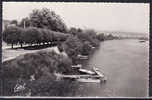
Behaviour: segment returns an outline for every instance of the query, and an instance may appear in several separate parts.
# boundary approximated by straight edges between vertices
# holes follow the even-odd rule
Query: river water
[[[85,61],[83,61],[83,65],[88,69],[90,69],[94,66],[98,67],[102,72],[104,72],[107,77],[108,78],[106,83],[78,83],[77,88],[75,88],[75,91],[72,96],[85,97],[143,97],[148,96],[148,83],[149,63],[149,43],[148,41],[144,42],[139,42],[139,40],[127,39],[125,40],[112,40],[101,42],[100,47],[90,56],[89,60]]]

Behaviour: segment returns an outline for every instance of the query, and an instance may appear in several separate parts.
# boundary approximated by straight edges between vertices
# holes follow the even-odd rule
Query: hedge
[[[12,26],[7,28],[3,31],[3,38],[4,42],[6,42],[8,44],[12,44],[12,48],[13,48],[13,44],[20,44],[22,48],[22,45],[23,43],[28,44],[34,44],[47,43],[55,41],[65,41],[68,36],[69,35],[64,33],[58,32],[56,32],[51,30],[39,28],[33,27],[29,27],[24,29],[16,26]]]

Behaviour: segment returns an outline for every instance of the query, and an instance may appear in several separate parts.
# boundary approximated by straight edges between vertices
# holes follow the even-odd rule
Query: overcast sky
[[[54,11],[59,15],[60,15],[68,27],[69,27],[92,28],[97,30],[106,31],[119,31],[130,32],[145,33],[149,33],[149,4],[139,3],[70,3],[56,2],[58,3],[52,2],[3,2],[3,19],[12,20],[16,19],[20,21],[23,18],[29,16],[29,13],[31,13],[33,9],[49,8],[49,9]]]

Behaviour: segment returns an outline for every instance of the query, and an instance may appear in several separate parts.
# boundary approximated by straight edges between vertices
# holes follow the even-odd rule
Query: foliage
[[[82,49],[83,45],[82,43],[77,36],[75,36],[71,35],[71,37],[70,35],[64,43],[63,42],[63,47],[65,51],[70,58],[72,58],[73,63],[74,63],[74,59],[75,61],[77,55],[80,54],[81,54]]]
[[[6,43],[11,44],[15,44],[20,43],[20,44],[24,43],[29,44],[35,44],[46,43],[54,41],[65,41],[66,39],[69,35],[70,34],[66,34],[59,32],[55,32],[47,29],[43,29],[34,27],[29,27],[24,29],[20,27],[12,26],[10,27],[8,27],[5,31],[4,29],[3,35],[3,39]]]
[[[50,11],[49,9],[45,8],[41,9],[42,10],[37,9],[33,10],[33,11],[30,15],[30,17],[31,25],[35,27],[42,28],[47,28],[54,31],[65,32],[67,31],[67,28],[63,21],[60,17],[60,16],[55,13],[54,11]]]
[[[71,27],[68,32],[69,33],[73,35],[77,35],[78,31],[79,30],[73,27]]]
[[[31,89],[32,89],[32,93],[35,93],[32,95],[39,95],[36,93],[42,93],[48,90],[51,85],[53,84],[50,84],[56,80],[56,76],[54,75],[55,71],[57,73],[66,73],[71,72],[72,68],[71,67],[72,62],[71,62],[70,58],[60,55],[53,51],[40,51],[36,53],[31,53],[23,55],[20,56],[12,60],[4,62],[2,65],[3,65],[3,70],[2,77],[6,79],[9,79],[14,80],[13,84],[15,85],[17,81],[20,77],[21,78],[26,81],[28,85],[27,87]],[[30,77],[31,75],[35,75],[35,79],[31,84],[30,81]],[[13,86],[8,86],[4,88],[7,88],[8,92],[14,91],[12,90]],[[5,81],[7,86],[8,83],[9,81]],[[10,84],[12,84],[11,82]]]
[[[105,35],[102,33],[101,33],[97,35],[97,39],[101,41],[104,41],[105,39]]]
[[[30,27],[30,20],[27,16],[25,19],[24,17],[21,21],[18,26],[24,28]]]
[[[83,48],[81,54],[84,55],[89,55],[90,51],[92,50],[92,48],[89,42],[87,41],[86,40],[83,44]]]
[[[18,25],[18,21],[17,20],[13,20],[9,23],[11,24],[15,24],[17,26]]]
[[[15,26],[11,26],[9,27],[3,31],[3,38],[4,42],[9,43],[7,44],[12,44],[12,48],[14,43],[15,44],[19,42],[19,38],[21,34],[21,31],[23,31],[19,28]]]
[[[47,52],[49,51],[42,51],[35,53],[31,53],[23,55],[20,56],[15,59],[11,60],[12,61],[7,61],[3,63],[4,70],[4,74],[3,74],[5,78],[17,78],[21,77],[27,79],[29,79],[31,74],[32,75],[35,74],[38,79],[42,74],[58,72],[65,72],[71,70],[71,62],[70,58],[66,57],[65,57],[62,55],[60,55],[53,51]]]
[[[67,81],[62,80],[56,81],[51,80],[50,78],[46,76],[43,76],[41,77],[37,80],[30,83],[32,84],[29,84],[30,87],[32,91],[32,96],[68,96],[66,95],[73,96],[69,94],[71,94],[71,91],[72,93],[75,92],[76,88],[77,88],[77,84],[74,84],[74,82],[70,81],[67,80]]]

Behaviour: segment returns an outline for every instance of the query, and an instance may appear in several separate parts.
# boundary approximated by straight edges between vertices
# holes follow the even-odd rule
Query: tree
[[[41,29],[41,33],[43,34],[42,43],[48,42],[46,43],[51,42],[52,42],[53,38],[53,32],[52,32],[49,30],[45,29]]]
[[[34,11],[30,14],[30,18],[31,24],[33,27],[43,28],[47,28],[52,30],[55,31],[63,32],[67,32],[67,27],[64,23],[62,19],[61,19],[59,15],[58,15],[53,11],[48,10],[50,9],[44,8],[41,10],[37,10],[39,9],[32,10]]]
[[[80,54],[84,55],[88,55],[90,52],[92,48],[91,47],[90,43],[87,41],[86,40],[83,44],[83,46],[82,53]]]
[[[18,21],[17,20],[13,20],[9,23],[11,24],[15,24],[16,27],[18,25]]]
[[[3,38],[4,42],[8,43],[6,44],[11,44],[13,49],[13,44],[15,44],[19,43],[21,31],[22,31],[19,27],[13,26],[11,26],[9,27],[3,31]]]
[[[29,27],[29,28],[24,29],[23,36],[24,36],[23,41],[25,41],[25,43],[30,43],[31,45],[35,43],[37,43],[38,31],[37,29],[33,27]]]
[[[26,18],[23,18],[20,23],[19,26],[20,27],[25,28],[30,27],[30,20],[27,16]]]
[[[85,32],[84,33],[88,34],[91,38],[96,39],[96,34],[98,33],[94,31],[96,30],[91,29],[87,29],[83,31]]]
[[[102,33],[101,33],[97,35],[97,39],[101,41],[104,41],[105,39],[105,35]]]
[[[70,58],[72,58],[72,62],[75,63],[76,59],[78,54],[81,54],[83,45],[82,43],[77,36],[75,36],[71,35],[71,37],[70,35],[64,43],[63,42],[63,47],[65,51]]]
[[[78,33],[77,29],[73,27],[71,27],[69,31],[70,34],[75,35]]]

